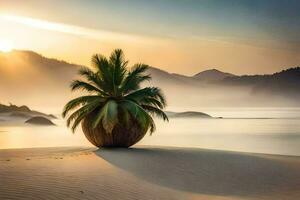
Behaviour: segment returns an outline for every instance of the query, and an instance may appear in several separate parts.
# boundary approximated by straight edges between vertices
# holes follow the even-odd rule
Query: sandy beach
[[[187,148],[138,146],[130,149],[101,149],[72,147],[68,148],[44,148],[0,150],[0,199],[131,199],[198,199],[202,200],[255,199],[269,199],[276,200],[289,199],[293,200],[300,199],[300,157],[294,157],[244,153]]]

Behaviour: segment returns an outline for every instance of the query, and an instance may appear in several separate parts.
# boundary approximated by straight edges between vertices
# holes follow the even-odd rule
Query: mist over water
[[[169,124],[156,119],[157,127],[157,131],[151,136],[147,135],[143,140],[138,143],[140,145],[154,145],[165,146],[192,147],[213,149],[237,151],[274,154],[291,155],[300,155],[300,108],[193,108],[193,110],[201,111],[216,117],[224,117],[220,119],[211,119],[171,118]],[[66,127],[64,120],[59,119],[53,121],[58,125],[51,127],[46,126],[14,125],[6,125],[1,122],[0,131],[0,149],[13,148],[49,147],[58,146],[91,146],[85,138],[80,129],[74,134]],[[187,108],[174,108],[174,110],[183,110]]]

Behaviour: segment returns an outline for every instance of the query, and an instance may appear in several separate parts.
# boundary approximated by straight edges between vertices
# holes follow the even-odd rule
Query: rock
[[[28,124],[38,125],[51,126],[55,125],[52,121],[44,117],[38,116],[37,117],[33,117],[29,119],[26,121],[24,122]]]
[[[207,114],[202,112],[191,111],[187,111],[185,112],[166,112],[167,116],[171,118],[212,118],[211,116]]]

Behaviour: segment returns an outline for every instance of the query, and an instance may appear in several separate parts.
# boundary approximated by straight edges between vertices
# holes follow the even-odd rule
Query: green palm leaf
[[[93,128],[96,128],[101,120],[103,128],[108,132],[106,133],[111,133],[114,127],[118,122],[118,104],[113,100],[108,100],[110,101],[106,102],[100,111],[96,116],[93,123]]]
[[[150,75],[146,74],[146,75],[144,74],[147,70],[149,68],[147,65],[141,64],[135,64],[132,69],[124,80],[121,86],[121,90],[123,94],[126,94],[132,91],[136,90],[140,88],[140,84],[143,82],[151,79]]]
[[[71,84],[71,86],[70,86],[72,91],[79,90],[81,90],[93,93],[94,91],[94,93],[98,93],[104,96],[107,96],[107,94],[103,91],[95,86],[89,83],[82,81],[78,80],[74,80]]]
[[[150,134],[151,134],[156,130],[154,121],[150,115],[139,105],[131,101],[125,100],[121,103],[121,104],[137,121],[139,121],[141,127],[145,130],[151,129],[150,130]]]
[[[84,96],[76,98],[68,102],[65,106],[63,110],[62,116],[65,117],[66,117],[67,114],[81,105],[85,105],[90,103],[96,100],[102,101],[106,100],[98,96],[92,95],[88,96]]]
[[[134,101],[138,103],[142,103],[145,99],[149,98],[153,98],[160,102],[162,106],[162,107],[166,106],[166,102],[164,96],[159,88],[153,87],[145,87],[147,88],[140,89],[133,92],[125,96],[124,98],[127,99]]]
[[[97,107],[101,106],[101,102],[97,99],[96,99],[83,106],[79,109],[74,112],[68,117],[67,122],[67,126],[70,126],[72,123],[72,131],[74,132],[76,128],[83,119],[90,113],[94,111]]]
[[[168,118],[166,114],[161,110],[153,106],[146,105],[142,105],[142,108],[146,111],[150,113],[151,115],[159,117],[163,119],[164,120],[168,121]]]

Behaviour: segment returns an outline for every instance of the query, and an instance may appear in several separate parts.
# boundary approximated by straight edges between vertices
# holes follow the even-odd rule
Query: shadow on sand
[[[94,152],[95,154],[113,165],[149,182],[178,190],[196,193],[232,196],[250,196],[263,195],[284,190],[294,191],[300,189],[300,171],[291,167],[286,163],[273,159],[263,158],[258,155],[242,154],[231,152],[197,149],[175,148],[133,148],[129,149],[102,149]]]

